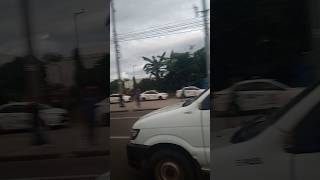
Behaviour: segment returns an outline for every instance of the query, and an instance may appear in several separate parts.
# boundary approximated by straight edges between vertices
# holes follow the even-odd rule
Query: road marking
[[[118,118],[109,118],[112,119],[116,120],[119,119],[137,119],[141,117],[120,117]]]
[[[96,178],[100,176],[101,175],[73,175],[69,176],[63,176],[47,177],[38,177],[24,178],[8,179],[9,180],[56,180],[63,179],[61,180],[66,179],[71,179],[86,178]]]
[[[128,136],[110,136],[110,139],[130,139],[130,137]]]

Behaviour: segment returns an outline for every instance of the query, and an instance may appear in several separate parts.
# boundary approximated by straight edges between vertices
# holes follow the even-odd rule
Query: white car
[[[104,125],[108,126],[110,125],[110,121],[109,119],[110,115],[109,98],[105,98],[104,100],[100,101],[100,102],[95,104],[95,121],[97,125]]]
[[[279,108],[283,106],[287,103],[295,96],[299,94],[304,88],[291,88],[281,83],[271,79],[257,79],[255,80],[249,80],[243,81],[236,83],[231,87],[221,91],[214,92],[214,111],[222,112],[237,113],[243,111],[261,110],[266,109]]]
[[[111,94],[110,97],[110,103],[119,103],[120,101],[120,94]],[[123,94],[122,99],[123,97],[124,102],[130,102],[131,100],[131,96],[130,96]]]
[[[162,100],[167,99],[168,95],[167,93],[159,93],[158,91],[154,90],[148,90],[150,91],[146,91],[140,94],[140,99],[144,101],[149,100]]]
[[[193,86],[188,86],[176,91],[176,97],[179,98],[190,97],[195,97],[202,93],[205,89],[201,89],[197,87]],[[184,93],[184,97],[183,97],[183,93]]]
[[[196,180],[201,171],[210,172],[210,90],[206,90],[196,98],[189,99],[183,102],[154,111],[140,118],[132,127],[130,134],[130,141],[127,146],[127,156],[129,165],[135,168],[141,168],[151,173],[152,177],[147,179],[173,179]]]
[[[28,102],[14,102],[16,103],[11,103],[0,106],[0,129],[3,130],[17,130],[28,129],[32,128],[32,115],[29,110],[28,112],[28,106],[31,104]],[[60,108],[56,108],[48,106],[49,105],[40,104],[39,117],[44,121],[45,125],[49,127],[62,126],[68,125],[69,119],[68,112],[65,110]]]
[[[320,128],[320,83],[315,84],[297,96],[284,107],[274,114],[268,117],[263,117],[249,123],[238,130],[229,138],[228,143],[223,143],[223,145],[212,149],[211,152],[214,159],[211,168],[212,172],[211,177],[215,180],[232,180],[236,179],[257,180],[277,179],[286,180],[316,180],[320,179],[320,173],[319,169],[320,161],[320,145],[319,141],[320,133],[319,126]]]

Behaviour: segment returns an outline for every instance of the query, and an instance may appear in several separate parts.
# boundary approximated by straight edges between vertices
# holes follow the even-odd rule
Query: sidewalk
[[[125,107],[119,107],[119,104],[110,104],[110,111],[113,112],[125,112],[130,111],[149,110],[154,110],[162,108],[166,106],[172,105],[177,103],[183,101],[182,99],[170,98],[166,100],[161,100],[145,101],[141,101],[140,104],[141,105],[139,109],[138,106],[137,108],[135,100],[134,102],[125,103]]]
[[[49,140],[49,144],[39,146],[35,146],[31,145],[33,135],[31,132],[6,134],[0,134],[0,161],[12,161],[31,160],[50,159],[68,157],[81,157],[98,156],[102,156],[109,155],[109,128],[105,127],[96,127],[96,145],[90,145],[87,140],[85,127],[78,125],[77,126],[60,129],[46,131],[46,135],[48,140]]]

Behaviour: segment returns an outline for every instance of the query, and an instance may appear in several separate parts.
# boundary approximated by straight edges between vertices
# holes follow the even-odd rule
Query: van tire
[[[193,160],[188,157],[183,153],[173,149],[160,149],[152,154],[150,159],[149,160],[149,171],[145,171],[147,172],[151,172],[148,174],[149,179],[157,180],[161,180],[163,176],[177,176],[181,175],[180,179],[178,178],[177,180],[197,180],[199,176],[199,170],[196,169],[198,169],[193,162]]]

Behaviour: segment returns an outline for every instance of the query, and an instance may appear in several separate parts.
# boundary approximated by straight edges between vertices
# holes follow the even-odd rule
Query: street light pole
[[[135,74],[134,68],[138,65],[132,65],[133,69],[133,76],[134,78]]]
[[[86,12],[88,12],[84,9],[79,10],[81,11],[75,12],[74,11],[73,18],[74,22],[75,38],[75,48],[78,49],[79,49],[79,36],[78,29],[77,20],[77,16]]]
[[[119,86],[120,102],[120,104],[119,102],[120,107],[124,107],[124,105],[122,97],[123,90],[120,69],[120,53],[119,46],[117,38],[116,26],[115,11],[114,4],[113,0],[110,0],[112,20],[113,24],[113,38],[115,49],[116,63],[118,79]]]

